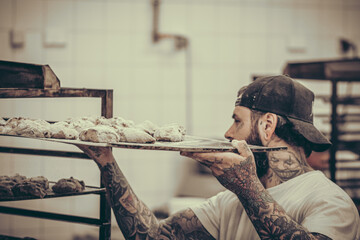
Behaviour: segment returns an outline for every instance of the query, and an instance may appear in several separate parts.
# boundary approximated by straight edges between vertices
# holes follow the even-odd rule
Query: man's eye
[[[235,123],[239,123],[240,121],[235,119],[234,121]]]
[[[292,165],[293,163],[294,162],[290,159],[289,159],[284,162],[288,165]]]

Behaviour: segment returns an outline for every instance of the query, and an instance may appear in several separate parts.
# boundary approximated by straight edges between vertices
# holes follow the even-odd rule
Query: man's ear
[[[276,114],[270,113],[266,113],[260,118],[259,125],[260,134],[265,142],[269,141],[273,136],[275,133],[275,131],[278,119]]]

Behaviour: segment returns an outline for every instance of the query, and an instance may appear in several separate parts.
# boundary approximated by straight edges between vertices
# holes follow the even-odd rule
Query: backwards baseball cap
[[[312,110],[314,99],[314,93],[296,81],[284,75],[280,75],[278,76],[260,77],[246,87],[245,91],[239,96],[236,102],[235,106],[241,106],[260,111],[274,113],[282,116],[288,119],[293,125],[295,130],[297,131],[310,142],[314,151],[326,151],[331,145],[330,141],[313,125],[313,114]]]

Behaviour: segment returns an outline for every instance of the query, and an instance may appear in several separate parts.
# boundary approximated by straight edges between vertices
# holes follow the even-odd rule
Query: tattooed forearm
[[[126,239],[214,239],[203,227],[198,219],[191,210],[187,210],[171,217],[161,223],[158,221],[154,215],[144,203],[139,200],[128,183],[125,177],[119,168],[116,162],[112,162],[106,164],[101,170],[104,176],[103,180],[107,190],[108,198],[111,204],[115,216],[119,226],[123,234]]]
[[[158,234],[159,228],[159,224],[156,218],[143,202],[141,202],[134,193],[123,174],[115,162],[108,164],[101,168],[104,178],[109,200],[113,209],[118,224],[126,239],[136,239],[141,236],[145,239],[155,239]]]
[[[254,171],[257,171],[252,167],[245,168],[243,167],[235,166],[224,170],[224,175],[218,176],[219,182],[226,182],[226,184],[231,185],[232,191],[236,194],[243,205],[248,215],[259,235],[261,239],[318,239],[311,234],[308,230],[290,218],[282,208],[275,201],[272,197],[266,190],[259,180],[254,180]]]

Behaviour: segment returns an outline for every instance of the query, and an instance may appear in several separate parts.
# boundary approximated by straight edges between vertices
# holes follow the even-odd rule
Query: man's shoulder
[[[317,203],[333,205],[333,206],[338,207],[353,209],[354,205],[352,200],[348,194],[340,187],[332,181],[324,174],[320,171],[313,171],[305,177],[304,181],[299,182],[299,187],[304,184],[302,193],[308,201],[310,203],[317,204]]]
[[[288,181],[288,187],[293,187],[294,185],[299,187],[304,186],[306,187],[311,186],[311,189],[319,189],[317,188],[323,189],[327,189],[338,188],[338,186],[334,183],[322,172],[317,170],[313,170],[302,174]]]
[[[306,173],[305,173],[279,185],[269,189],[270,194],[276,199],[281,198],[285,194],[288,196],[295,196],[299,199],[304,199],[311,202],[315,201],[317,198],[322,199],[326,196],[331,197],[340,198],[350,202],[351,200],[347,193],[337,185],[333,182],[320,171],[311,171]]]

